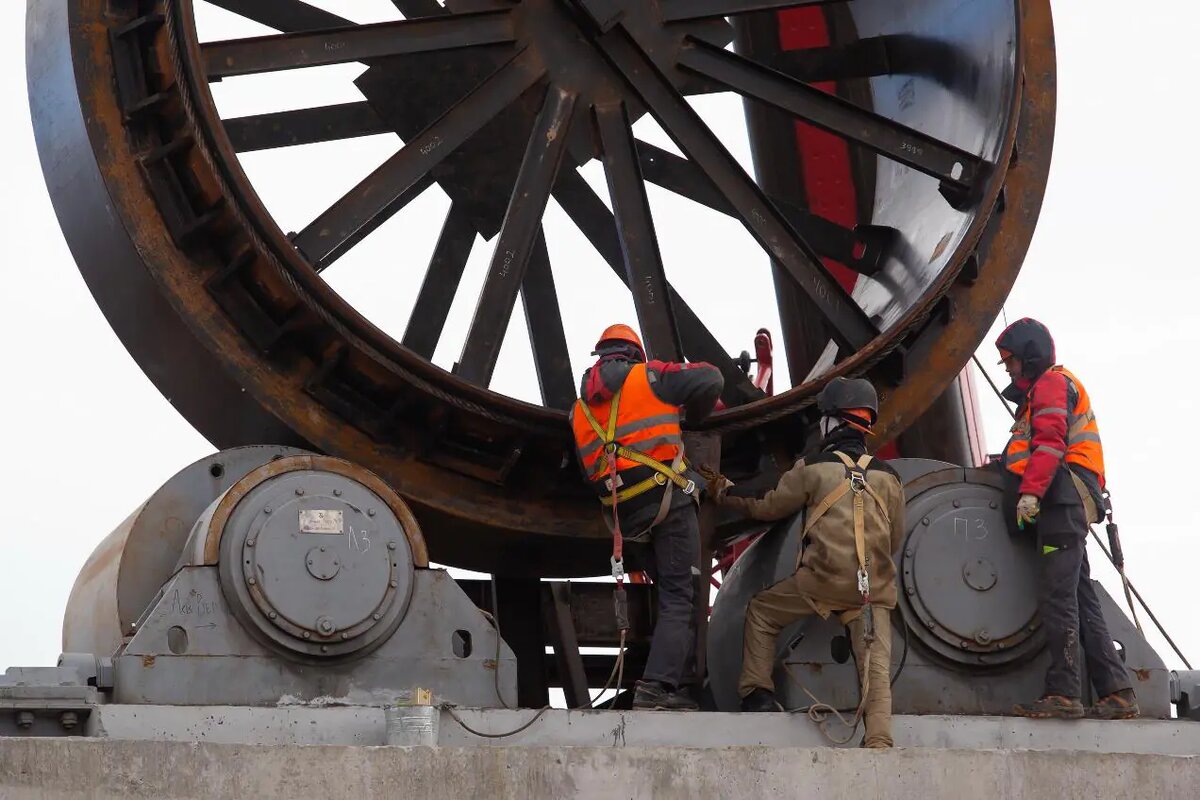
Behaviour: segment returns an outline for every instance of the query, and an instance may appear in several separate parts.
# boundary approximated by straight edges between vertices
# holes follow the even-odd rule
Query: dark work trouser
[[[654,554],[654,568],[649,570],[657,591],[657,617],[643,679],[678,687],[694,674],[695,638],[693,628],[694,591],[693,570],[698,564],[700,552],[699,524],[695,503],[675,507],[662,522],[651,531],[651,543]]]
[[[1118,655],[1104,619],[1100,601],[1090,576],[1082,508],[1081,503],[1077,509],[1070,505],[1054,505],[1043,508],[1039,524],[1039,606],[1052,661],[1047,672],[1045,694],[1081,699],[1080,645],[1091,682],[1099,698],[1131,686],[1126,670]]]

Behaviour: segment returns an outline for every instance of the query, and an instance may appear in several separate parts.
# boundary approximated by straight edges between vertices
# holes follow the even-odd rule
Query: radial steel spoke
[[[628,281],[648,355],[652,358],[676,362],[682,360],[683,352],[670,300],[665,273],[648,199],[640,170],[630,122],[624,104],[596,107],[595,113],[610,195],[618,228]]]
[[[544,69],[532,53],[522,53],[502,67],[410,142],[302,231],[294,242],[317,268],[325,267],[333,254],[343,251],[347,243],[356,242],[386,219],[389,207],[440,162],[542,78]]]
[[[367,102],[358,102],[235,118],[223,120],[226,131],[236,152],[247,152],[353,138],[392,132],[390,127],[382,121]]]
[[[852,351],[860,349],[875,337],[877,330],[857,304],[821,266],[817,255],[794,231],[777,209],[687,102],[635,43],[622,25],[598,40],[601,51],[639,96],[662,127],[688,157],[701,169],[726,197],[743,223],[764,249],[777,260],[824,314],[835,340]]]
[[[268,27],[285,32],[296,32],[353,26],[354,22],[297,0],[208,0],[211,4],[229,11]]]
[[[454,204],[448,212],[437,244],[401,343],[427,360],[432,360],[449,314],[477,235],[475,228],[463,207]]]
[[[564,410],[569,409],[576,399],[574,379],[558,298],[554,282],[544,231],[539,229],[521,289],[521,295],[543,403],[548,407]]]
[[[537,236],[541,229],[541,221],[565,151],[576,95],[552,84],[548,90],[528,143],[470,329],[455,371],[464,379],[485,387],[489,384]]]
[[[677,22],[722,17],[753,12],[785,9],[845,2],[845,0],[661,0],[662,14],[665,22]]]
[[[513,42],[511,12],[502,10],[380,23],[359,26],[212,42],[200,45],[207,77],[211,80],[227,77],[359,61],[384,57]]]
[[[671,152],[639,140],[636,144],[643,177],[647,181],[726,215],[737,216],[737,212],[706,176],[694,163]],[[873,247],[853,230],[838,225],[795,205],[770,198],[789,223],[819,256],[832,258],[848,266],[866,272],[877,263],[877,258],[865,258],[879,255],[880,247]]]
[[[359,227],[350,235],[340,241],[318,261],[313,263],[317,272],[322,272],[331,266],[361,241],[410,204],[435,183],[432,175],[426,174],[399,194],[366,223]],[[311,226],[293,238],[293,244],[297,246],[301,253],[306,254],[302,243],[309,241],[311,234]]]
[[[776,107],[821,128],[842,136],[885,156],[939,179],[944,185],[959,190],[969,191],[981,182],[986,165],[979,157],[874,113],[733,53],[713,47],[696,40],[691,40],[681,52],[679,65],[704,77],[718,81],[738,93]]]
[[[450,13],[435,0],[392,0],[393,4],[408,19],[444,15]]]
[[[562,174],[554,191],[555,199],[617,276],[628,286],[629,278],[625,267],[620,239],[614,217],[600,198],[578,172],[571,170]],[[719,369],[726,380],[721,399],[729,406],[737,406],[762,398],[763,394],[736,365],[725,349],[676,291],[668,285],[672,307],[676,316],[685,354],[690,361],[710,363]]]

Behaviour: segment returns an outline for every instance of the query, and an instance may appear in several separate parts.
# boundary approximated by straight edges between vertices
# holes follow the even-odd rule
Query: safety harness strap
[[[608,508],[644,493],[669,481],[689,495],[693,495],[696,487],[694,482],[684,477],[683,473],[687,468],[687,460],[679,459],[675,465],[669,466],[635,449],[616,443],[617,421],[622,390],[617,390],[612,399],[607,429],[602,427],[586,402],[580,403],[586,419],[596,435],[601,439],[608,458],[612,494],[601,499],[601,503]],[[652,469],[658,474],[618,492],[616,488],[616,458],[621,458]]]

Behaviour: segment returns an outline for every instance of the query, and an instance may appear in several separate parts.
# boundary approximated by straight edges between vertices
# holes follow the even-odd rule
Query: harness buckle
[[[618,445],[615,441],[613,442],[609,442],[604,445],[604,450],[605,454],[610,456],[616,454],[618,449]]]
[[[660,473],[655,472],[653,479],[657,485],[661,486],[665,486],[667,480],[665,476]]]
[[[866,489],[867,485],[866,476],[860,472],[850,472],[850,489],[855,494],[860,494]]]
[[[865,568],[859,568],[857,575],[857,587],[859,592],[865,599],[869,598],[870,592],[869,578]]]
[[[689,479],[686,486],[682,490],[684,494],[689,496],[694,494],[696,489],[696,485],[693,480]]]
[[[622,559],[619,559],[615,556],[610,557],[610,562],[612,570],[612,574],[614,578],[618,583],[623,582],[625,576],[625,572]]]

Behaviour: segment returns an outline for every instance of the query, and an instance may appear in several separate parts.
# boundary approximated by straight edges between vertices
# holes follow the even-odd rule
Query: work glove
[[[720,505],[721,501],[725,499],[725,495],[733,485],[732,481],[723,475],[715,475],[708,480],[707,492],[709,499],[713,499],[713,503]]]
[[[1040,510],[1040,503],[1039,498],[1031,494],[1023,494],[1020,498],[1017,504],[1017,524],[1019,530],[1023,530],[1027,524],[1031,525],[1036,523]]]

